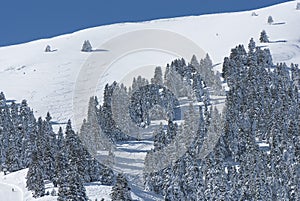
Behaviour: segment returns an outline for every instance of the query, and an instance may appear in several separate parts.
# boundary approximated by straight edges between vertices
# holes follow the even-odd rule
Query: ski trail
[[[128,179],[130,179],[132,183],[141,188],[143,188],[143,177],[144,161],[148,150],[149,152],[153,146],[153,142],[149,141],[130,141],[121,143],[117,144],[117,148],[114,153],[115,154],[114,169],[119,172],[122,172],[128,176]]]
[[[144,164],[147,153],[149,151],[153,148],[153,140],[150,140],[150,136],[152,136],[153,132],[157,127],[160,123],[154,121],[149,128],[149,129],[142,133],[144,139],[139,141],[131,141],[121,142],[117,143],[116,147],[113,151],[114,153],[113,168],[116,172],[120,172],[124,173],[127,177],[130,184],[132,184],[132,192],[137,194],[138,197],[143,200],[163,200],[162,197],[152,192],[144,192]],[[222,111],[225,105],[225,96],[221,96],[211,95],[211,102],[213,107],[217,107],[219,111]],[[210,140],[213,139],[217,140],[219,136],[211,136]],[[185,105],[181,104],[181,108],[185,111],[187,107]],[[206,142],[207,145],[215,144],[216,143]],[[203,152],[202,155],[206,155]]]
[[[144,189],[144,177],[143,179],[144,162],[147,152],[153,148],[153,141],[144,140],[142,141],[130,141],[124,142],[117,144],[117,148],[114,152],[115,156],[114,165],[113,169],[118,172],[123,172],[127,177],[130,184],[132,188],[133,198],[139,200],[144,200],[146,201],[155,200],[159,201],[164,199],[162,197],[152,192],[145,192]]]

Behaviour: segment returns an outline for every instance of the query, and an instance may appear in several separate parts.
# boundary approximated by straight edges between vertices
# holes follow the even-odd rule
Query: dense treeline
[[[45,181],[47,180],[53,183],[54,187],[59,187],[58,198],[64,200],[64,197],[72,200],[72,196],[81,196],[83,200],[87,200],[83,184],[87,182],[100,181],[101,183],[111,185],[114,181],[114,175],[113,171],[95,160],[83,145],[77,135],[72,129],[70,120],[67,124],[65,134],[60,127],[58,133],[55,133],[52,128],[51,116],[48,112],[44,121],[42,118],[35,119],[33,112],[27,104],[25,100],[20,104],[6,100],[4,94],[0,92],[0,128],[1,170],[6,173],[20,170],[25,168],[29,168],[26,178],[27,189],[33,191],[33,197],[39,197],[45,195]],[[82,195],[74,195],[77,193]]]
[[[193,143],[189,145],[188,152],[184,155],[174,164],[167,167],[162,170],[145,174],[146,188],[164,196],[166,200],[300,200],[300,194],[300,111],[299,82],[300,70],[296,64],[288,67],[284,64],[273,65],[270,50],[257,47],[252,39],[248,47],[248,52],[241,44],[232,50],[230,56],[224,59],[223,70],[223,76],[228,85],[229,89],[227,94],[225,110],[221,118],[217,111],[209,113],[210,119],[208,123],[203,114],[203,110],[200,110],[200,124],[197,135]],[[200,149],[207,143],[206,139],[218,133],[218,128],[215,133],[209,131],[217,125],[222,125],[221,134],[213,150],[204,158]]]
[[[126,134],[138,132],[132,129],[134,124],[141,127],[150,126],[150,119],[156,119],[163,118],[169,121],[181,118],[178,97],[188,97],[191,101],[194,99],[199,102],[204,102],[206,106],[205,110],[207,113],[210,102],[209,95],[210,92],[220,95],[224,93],[221,80],[219,74],[215,75],[213,69],[213,64],[208,54],[207,56],[199,61],[194,55],[187,65],[184,59],[175,59],[172,63],[167,65],[164,76],[161,67],[156,67],[153,77],[150,82],[146,79],[139,76],[133,79],[132,86],[127,89],[124,85],[114,82],[105,86],[103,98],[103,103],[99,104],[97,97],[90,98],[87,120],[84,120],[80,134],[81,138],[85,144],[90,144],[94,141],[93,153],[98,147],[109,149],[109,147],[105,147],[106,142],[115,143],[113,142],[135,139]],[[100,135],[102,140],[96,140]],[[96,131],[91,134],[91,130]]]

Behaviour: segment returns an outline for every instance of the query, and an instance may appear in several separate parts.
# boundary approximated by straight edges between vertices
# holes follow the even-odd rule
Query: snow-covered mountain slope
[[[246,46],[252,36],[260,46],[258,39],[261,31],[265,30],[273,43],[263,44],[271,49],[274,62],[300,63],[300,10],[296,10],[296,2],[294,1],[252,11],[176,18],[137,23],[126,23],[97,27],[48,39],[44,39],[28,43],[0,48],[0,90],[5,92],[7,98],[16,100],[27,99],[30,105],[38,115],[44,116],[49,110],[55,120],[61,122],[76,116],[78,123],[84,118],[87,106],[88,97],[95,92],[101,98],[103,86],[108,82],[126,80],[138,74],[151,77],[153,73],[148,73],[157,65],[164,66],[173,59],[179,56],[189,57],[194,51],[198,58],[204,55],[201,49],[210,54],[214,63],[222,63],[223,57],[229,55],[230,49],[240,43]],[[80,51],[84,40],[89,40],[96,51],[88,53]],[[273,26],[267,23],[267,18],[271,15],[274,20]],[[55,52],[43,52],[48,44]],[[167,35],[160,37],[159,31]],[[251,16],[254,11],[258,16]],[[220,71],[221,65],[215,67]],[[287,42],[276,42],[284,39]],[[151,39],[147,38],[149,34]],[[132,33],[136,31],[140,33]]]
[[[41,201],[52,201],[57,200],[57,196],[46,195],[40,198],[33,198],[32,192],[28,191],[26,187],[26,176],[28,169],[24,169],[19,171],[5,175],[1,172],[0,179],[0,200],[11,201],[30,201],[34,200]],[[106,201],[110,199],[111,186],[100,185],[99,183],[95,182],[89,184],[85,186],[87,194],[91,200],[96,200],[94,199],[101,200],[103,197]],[[59,193],[58,192],[58,188],[53,187],[52,183],[47,183],[45,187],[46,192],[50,194],[54,190],[55,194]]]
[[[57,199],[58,188],[54,187],[51,182],[45,182],[45,191],[48,195],[38,198],[34,198],[31,191],[26,188],[26,177],[28,169],[24,169],[16,172],[10,173],[5,176],[3,172],[0,173],[0,201],[42,201],[53,201]],[[131,195],[134,200],[164,200],[161,196],[157,195],[152,192],[143,191],[141,187],[136,183],[136,179],[142,179],[137,174],[143,175],[142,174],[143,159],[146,152],[139,152],[137,151],[134,153],[124,151],[120,153],[121,158],[117,159],[124,162],[118,164],[118,168],[122,168],[123,173],[129,173],[129,179],[131,187]],[[85,183],[86,193],[90,200],[94,201],[96,199],[100,201],[103,197],[104,200],[111,200],[110,195],[112,186],[101,185],[100,182]],[[146,142],[145,143],[130,142],[129,145],[125,143],[119,147],[125,149],[133,149],[142,151],[145,150],[150,150],[151,146]],[[141,147],[136,147],[139,143],[145,145]],[[135,160],[131,159],[134,155]],[[52,196],[51,193],[55,193]]]

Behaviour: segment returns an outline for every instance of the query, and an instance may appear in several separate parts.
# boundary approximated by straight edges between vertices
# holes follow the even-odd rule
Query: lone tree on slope
[[[92,50],[92,46],[90,42],[88,41],[90,40],[85,40],[82,47],[81,51],[84,52],[91,52]]]
[[[272,16],[269,16],[268,18],[268,22],[267,20],[268,24],[271,24],[269,25],[273,24],[274,21],[273,20]]]
[[[50,45],[47,45],[45,49],[45,52],[51,52],[51,48]]]
[[[268,43],[269,41],[269,37],[267,35],[265,30],[263,30],[260,35],[260,38],[259,39],[261,43]]]

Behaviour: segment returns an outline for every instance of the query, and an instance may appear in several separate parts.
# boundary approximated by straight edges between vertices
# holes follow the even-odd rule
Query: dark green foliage
[[[111,194],[110,193],[112,201],[130,201],[132,200],[131,195],[131,188],[130,188],[127,180],[125,176],[121,173],[119,173],[117,177],[116,184],[113,186]]]
[[[33,197],[41,197],[45,195],[45,189],[43,173],[43,165],[41,162],[41,156],[40,152],[37,151],[32,153],[32,161],[29,167],[26,178],[27,179],[26,184],[27,189],[33,191]]]
[[[83,186],[83,182],[78,173],[77,166],[75,162],[70,159],[70,163],[66,168],[66,174],[61,183],[59,187],[58,200],[59,201],[71,200],[86,201],[88,200],[86,193],[85,187]]]

